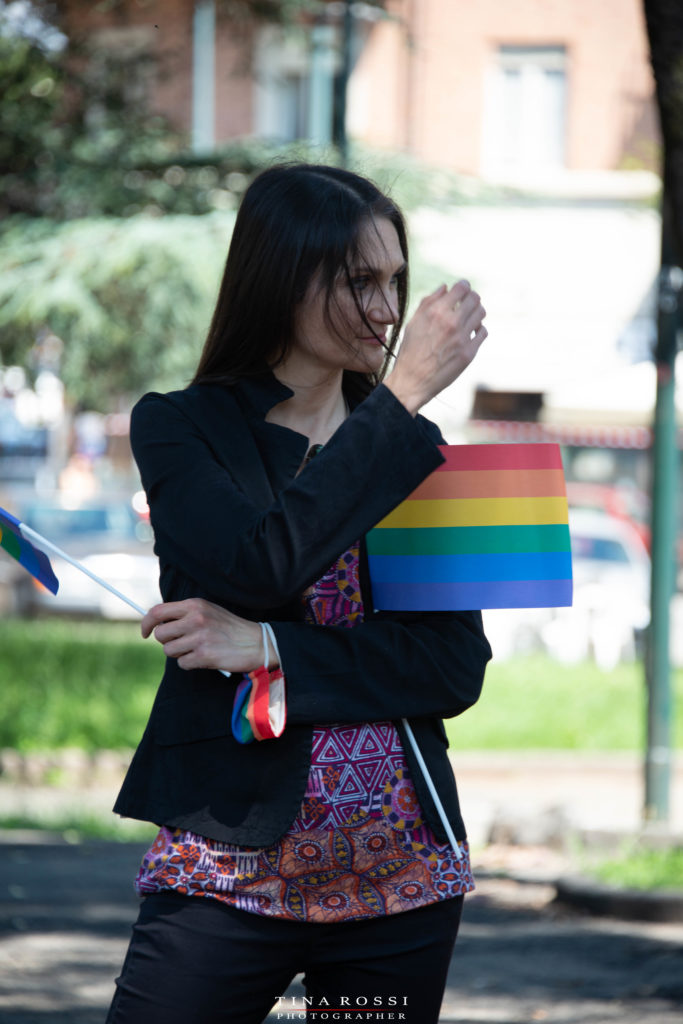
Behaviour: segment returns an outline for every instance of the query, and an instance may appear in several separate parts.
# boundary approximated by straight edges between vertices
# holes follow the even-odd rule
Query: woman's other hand
[[[175,658],[182,669],[213,669],[234,672],[249,672],[263,665],[263,642],[260,624],[242,618],[216,604],[198,598],[159,604],[150,609],[142,620],[141,629],[144,639],[153,634],[168,657]],[[270,660],[269,667],[274,669],[279,663],[271,645],[269,645]]]
[[[406,328],[403,340],[394,365],[384,382],[413,415],[424,405],[460,376],[473,359],[488,333],[482,322],[486,314],[479,295],[472,289],[467,281],[459,281],[450,289],[444,284],[432,294],[424,298]]]

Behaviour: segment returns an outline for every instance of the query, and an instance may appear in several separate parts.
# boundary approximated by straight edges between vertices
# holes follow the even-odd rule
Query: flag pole
[[[448,838],[458,861],[462,859],[462,853],[435,787],[410,725],[407,719],[403,718],[402,722],[414,753],[416,757],[424,779],[427,785]]]
[[[22,522],[19,526],[20,531],[25,538],[31,541],[47,554],[53,554],[63,559],[131,607],[142,616],[146,615],[146,610],[77,560],[72,557]]]

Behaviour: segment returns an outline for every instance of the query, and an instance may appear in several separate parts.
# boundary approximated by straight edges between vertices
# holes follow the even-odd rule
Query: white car
[[[625,521],[602,513],[581,509],[570,509],[569,522],[571,539],[574,587],[573,605],[569,608],[492,610],[484,612],[485,626],[493,647],[494,657],[504,658],[538,649],[544,650],[559,660],[572,663],[592,656],[605,671],[613,668],[619,661],[635,658],[638,638],[650,621],[650,558],[638,531]]]
[[[145,609],[160,601],[158,562],[153,553],[150,525],[134,510],[130,498],[105,498],[73,504],[58,497],[49,499],[37,498],[25,502],[19,516],[23,522]],[[54,596],[23,570],[14,576],[14,610],[23,615],[40,613],[96,616],[111,619],[134,619],[140,617],[134,609],[65,560],[50,554],[50,560],[59,582],[59,592]]]

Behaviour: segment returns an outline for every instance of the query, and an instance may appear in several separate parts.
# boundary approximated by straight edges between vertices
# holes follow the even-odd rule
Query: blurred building
[[[652,166],[655,159],[652,79],[640,0],[476,0],[396,0],[388,6],[397,19],[376,25],[359,59],[353,83],[352,134],[403,147],[426,161],[482,177],[532,179],[550,172],[612,170],[635,164]]]
[[[404,151],[431,164],[478,177],[525,181],[556,175],[657,166],[653,86],[640,0],[405,0],[386,0],[385,4],[351,3],[350,64],[348,127],[352,137],[369,144]],[[341,74],[346,2],[321,2],[318,13],[287,29],[228,16],[231,6],[218,0],[118,0],[105,4],[62,0],[68,22],[89,38],[94,60],[115,49],[154,56],[154,71],[141,63],[141,88],[149,103],[189,134],[196,149],[209,149],[236,137],[254,136],[283,142],[303,138],[325,143],[334,136],[334,88]]]
[[[89,40],[93,60],[105,60],[109,52],[148,56],[130,90],[184,131],[196,152],[208,151],[234,139],[250,137],[285,143],[300,139],[326,144],[335,138],[335,95],[343,78],[345,52],[349,63],[347,125],[350,138],[476,179],[521,187],[501,204],[453,203],[411,215],[412,252],[452,277],[467,276],[482,291],[489,314],[489,340],[469,372],[428,409],[449,440],[555,440],[565,447],[569,476],[596,484],[626,482],[640,493],[647,491],[655,378],[651,361],[661,227],[655,204],[633,203],[656,194],[659,146],[654,88],[641,0],[385,0],[384,4],[322,0],[316,11],[289,28],[233,16],[240,5],[223,0],[110,0],[106,3],[59,0],[68,22]]]

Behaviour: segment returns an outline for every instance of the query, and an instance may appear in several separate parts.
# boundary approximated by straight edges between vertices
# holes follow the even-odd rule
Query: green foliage
[[[131,92],[129,83],[139,77],[141,63],[148,59],[123,55],[90,65],[75,46],[46,50],[33,40],[4,31],[0,21],[0,214],[7,216],[15,213],[63,218],[118,211],[131,197],[125,186],[126,175],[140,164],[168,165],[182,141],[159,117],[150,114]]]
[[[30,39],[4,34],[0,20],[0,215],[22,214],[58,220],[105,216],[132,216],[138,213],[202,214],[235,207],[251,176],[262,168],[284,158],[336,163],[340,157],[333,147],[324,151],[301,142],[283,147],[252,139],[235,140],[206,155],[187,150],[187,140],[160,117],[149,112],[144,101],[145,66],[156,61],[148,54],[100,53],[95,61],[83,43],[72,43],[59,50],[47,51]],[[351,167],[379,181],[405,208],[463,198],[462,182],[457,176],[423,167],[404,155],[353,149]],[[289,16],[282,5],[262,4],[278,8],[283,16],[294,17],[308,0],[292,0]],[[258,4],[238,4],[256,17]]]
[[[0,623],[0,677],[4,681],[0,698],[0,746],[25,751],[80,747],[86,750],[133,748],[142,733],[163,666],[163,654],[156,643],[142,641],[136,624],[87,623],[53,620],[9,620]],[[565,749],[580,751],[638,750],[643,748],[644,688],[641,665],[627,664],[607,675],[590,663],[564,667],[540,655],[491,665],[480,702],[465,714],[446,723],[453,750]],[[674,732],[674,745],[683,748],[683,671],[676,672],[678,716]]]
[[[64,340],[61,374],[71,403],[105,412],[151,388],[163,391],[184,386],[193,374],[211,315],[234,221],[234,211],[227,209],[196,217],[189,215],[97,217],[59,222],[45,218],[13,217],[0,235],[0,364],[32,366],[34,344],[47,330]],[[150,210],[150,194],[167,207],[174,205],[165,193],[181,187],[184,175],[195,174],[187,195],[203,188],[209,204],[233,206],[255,170],[272,163],[273,150],[255,142],[231,147],[230,165],[243,167],[222,177],[212,164],[189,170],[174,164],[161,179],[150,174],[139,185],[139,204]],[[392,161],[388,155],[359,152],[354,164],[361,172],[373,175],[407,211],[425,197],[455,194],[457,179],[432,173],[409,161]],[[414,297],[434,288],[444,276],[442,271],[410,261]],[[300,145],[279,152],[279,159],[333,160],[334,152],[321,153]]]
[[[59,68],[36,46],[23,39],[9,39],[0,35],[0,145],[0,168],[4,206],[20,202],[17,193],[28,188],[39,189],[43,184],[42,157],[46,151],[62,142],[62,130],[57,122],[57,109],[64,91]],[[48,126],[47,136],[43,130]]]
[[[638,846],[625,850],[618,856],[593,865],[587,871],[607,884],[621,888],[641,890],[666,889],[683,889],[683,847],[675,846],[660,849]]]
[[[234,143],[208,156],[187,152],[186,139],[162,118],[150,112],[143,99],[146,67],[155,61],[147,54],[108,53],[93,59],[84,43],[71,43],[61,49],[45,50],[33,40],[6,33],[0,18],[0,216],[18,214],[59,220],[103,216],[130,216],[140,212],[201,214],[232,207],[246,186],[246,177],[277,152],[259,143]]]
[[[553,749],[583,751],[630,751],[644,749],[645,705],[646,699],[643,667],[638,663],[623,663],[607,674],[591,662],[574,665],[562,665],[539,654],[507,661],[493,662],[488,667],[482,695],[478,703],[463,715],[445,722],[452,750],[532,750]],[[676,716],[673,726],[673,744],[683,748],[683,670],[674,673]]]
[[[314,14],[320,9],[319,0],[218,0],[217,9],[219,13],[224,15],[237,23],[251,20],[275,22],[286,24],[294,21],[303,15]]]
[[[35,366],[35,347],[46,334],[58,335],[64,346],[60,371],[70,404],[107,412],[129,403],[131,397],[150,389],[166,390],[183,386],[192,375],[209,322],[238,200],[255,173],[276,161],[291,160],[337,163],[338,153],[301,144],[281,148],[253,140],[239,140],[210,154],[187,153],[184,140],[159,118],[148,114],[136,91],[147,57],[98,54],[97,61],[77,42],[48,50],[33,39],[4,33],[0,9],[0,217],[5,216],[0,233],[0,365]],[[441,203],[462,195],[459,179],[394,154],[353,150],[352,167],[376,179],[407,210],[426,202]],[[308,8],[308,0],[273,5],[269,0],[225,0],[223,13],[236,18],[295,18]],[[441,275],[425,282],[416,266],[416,294],[435,286]],[[37,4],[47,16],[54,4]]]
[[[163,655],[157,643],[143,643],[137,625],[7,621],[0,624],[0,677],[3,681],[0,720],[0,747],[13,748],[23,752],[78,747],[87,751],[102,749],[131,749],[137,744],[145,724],[163,668]]]
[[[0,217],[17,213],[61,219],[101,216],[129,216],[141,212],[202,214],[231,206],[247,184],[244,178],[280,155],[281,149],[248,139],[224,146],[209,155],[188,152],[186,137],[148,107],[146,82],[151,73],[159,79],[174,72],[168,56],[156,56],[149,51],[94,50],[88,38],[61,37],[63,46],[45,47],[39,35],[11,30],[0,5]],[[247,30],[255,20],[292,23],[320,9],[317,0],[221,0],[218,13],[231,20],[231,31]],[[42,15],[45,24],[62,25],[58,4],[34,1],[31,8]],[[121,7],[120,17],[127,18],[126,5],[115,0],[107,0],[107,9]]]
[[[184,385],[193,373],[209,322],[234,220],[232,213],[216,213],[203,217],[96,219],[55,224],[43,220],[18,222],[0,238],[0,362],[30,365],[32,345],[46,326],[65,342],[61,372],[69,397],[83,406],[106,411],[116,407],[117,397],[138,394],[151,389],[167,390]]]

